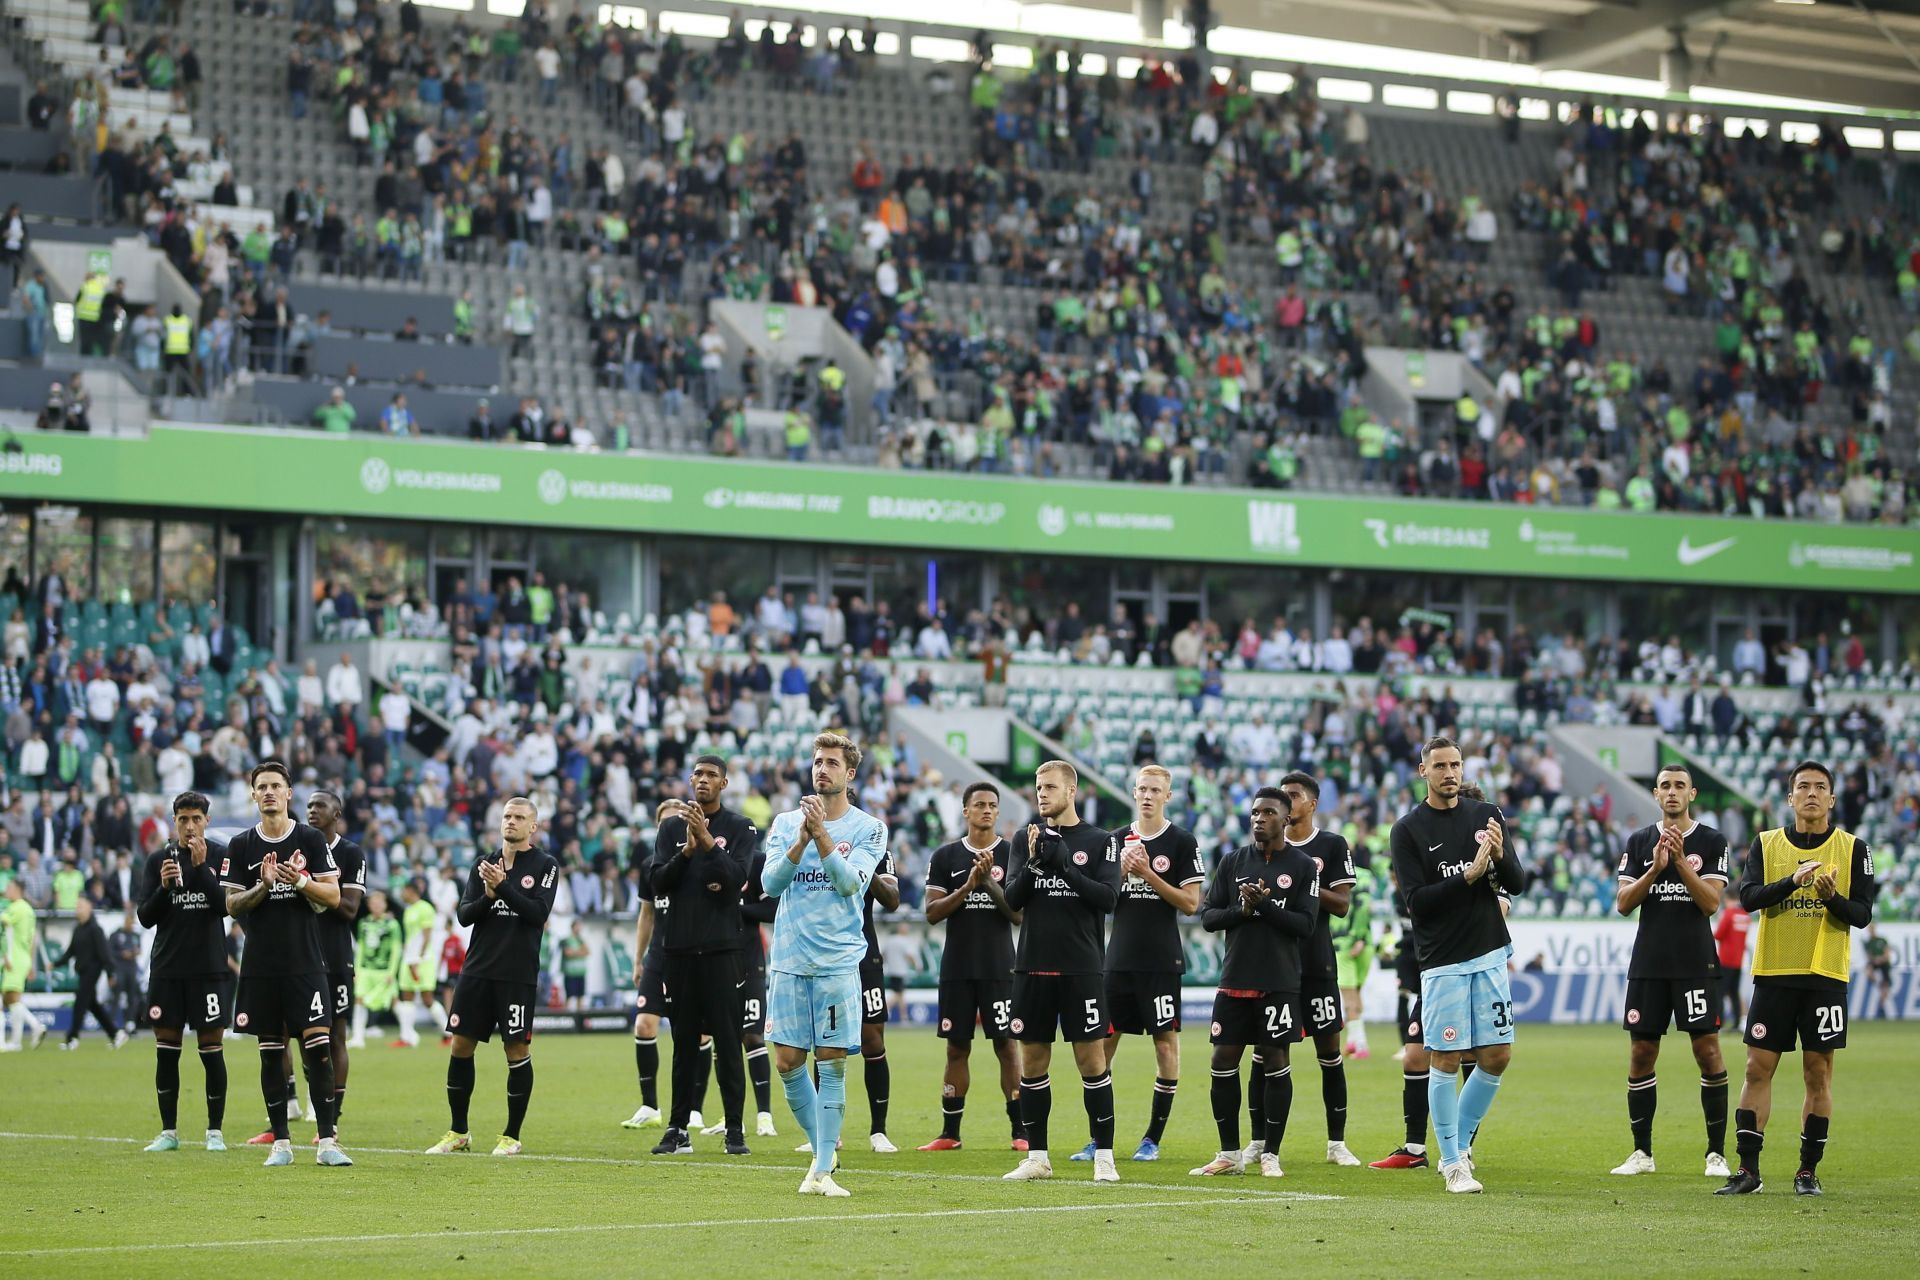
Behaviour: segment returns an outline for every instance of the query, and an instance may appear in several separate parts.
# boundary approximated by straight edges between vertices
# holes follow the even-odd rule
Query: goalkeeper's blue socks
[[[1430,1069],[1428,1083],[1431,1118],[1441,1158],[1441,1168],[1445,1168],[1459,1161],[1458,1137],[1461,1120],[1461,1110],[1457,1071],[1443,1071],[1436,1067]]]
[[[1466,1133],[1469,1146],[1480,1128],[1501,1086],[1502,1077],[1481,1067],[1476,1070],[1461,1088],[1458,1099],[1458,1131]]]
[[[819,1075],[817,1111],[817,1129],[814,1136],[814,1171],[825,1174],[832,1171],[844,1123],[846,1104],[845,1058],[815,1060]]]
[[[804,1062],[793,1070],[779,1072],[785,1095],[791,1110],[802,1131],[808,1135],[810,1141],[817,1141],[817,1119],[819,1096],[811,1076]]]

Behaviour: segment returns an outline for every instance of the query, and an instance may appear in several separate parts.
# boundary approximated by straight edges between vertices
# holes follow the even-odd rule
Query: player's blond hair
[[[812,744],[813,751],[817,753],[826,750],[836,750],[842,753],[849,775],[853,774],[857,770],[862,758],[862,753],[859,747],[849,736],[829,731],[817,735]]]
[[[1077,771],[1073,765],[1065,760],[1051,759],[1040,764],[1035,770],[1036,776],[1051,772],[1064,774],[1069,784],[1077,787],[1078,775]]]
[[[1169,770],[1156,764],[1150,764],[1138,768],[1136,775],[1136,782],[1149,777],[1154,777],[1164,781],[1170,791],[1172,776]]]

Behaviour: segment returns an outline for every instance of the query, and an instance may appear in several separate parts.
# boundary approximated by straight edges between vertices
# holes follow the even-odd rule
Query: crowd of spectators
[[[995,68],[984,32],[966,70],[937,69],[926,88],[972,121],[974,157],[960,164],[862,143],[851,157],[812,157],[800,134],[702,133],[702,100],[745,74],[797,93],[856,94],[878,37],[871,25],[801,44],[801,23],[767,24],[751,39],[739,14],[712,44],[532,6],[509,24],[425,23],[420,8],[299,4],[285,80],[290,113],[325,112],[374,181],[370,200],[302,180],[281,199],[274,228],[210,226],[170,189],[176,172],[233,204],[233,174],[223,135],[205,156],[177,157],[166,136],[130,146],[104,128],[100,159],[124,207],[206,292],[194,339],[196,368],[214,388],[245,367],[301,373],[301,344],[330,331],[324,318],[294,314],[283,291],[303,253],[327,270],[411,279],[439,259],[524,264],[529,247],[553,244],[585,253],[578,297],[601,385],[658,395],[666,416],[705,415],[714,452],[741,451],[744,408],[787,409],[787,443],[832,445],[850,407],[879,425],[878,465],[1053,476],[1076,445],[1112,480],[1310,485],[1319,436],[1355,458],[1361,478],[1409,495],[1902,523],[1917,511],[1909,462],[1890,449],[1892,351],[1872,343],[1851,273],[1915,309],[1920,242],[1887,215],[1845,225],[1831,211],[1849,152],[1836,128],[1807,146],[1702,128],[1685,137],[1584,107],[1543,178],[1501,201],[1374,163],[1364,114],[1321,104],[1304,69],[1285,94],[1255,96],[1238,67],[1205,76],[1190,51],[1145,61],[1134,78],[1084,73],[1073,50],[1041,43],[1026,75]],[[847,407],[827,369],[726,371],[699,304],[720,297],[828,306],[875,360],[872,404]],[[1413,421],[1378,420],[1357,396],[1368,341],[1462,351],[1497,383],[1495,395]],[[1580,302],[1625,275],[1656,276],[1691,311],[1716,317],[1714,349],[1682,360],[1634,360]],[[588,99],[628,145],[592,148],[494,105],[495,85],[523,81]],[[1567,305],[1528,312],[1485,264],[1505,221],[1559,238],[1547,272]],[[463,303],[457,341],[497,341],[520,354],[544,322],[537,300],[518,293],[492,318]],[[985,281],[1032,298],[1030,325],[935,306],[931,284]],[[162,29],[126,54],[165,81],[198,79],[197,55]],[[632,431],[553,409],[571,440],[623,447]],[[1191,190],[1167,193],[1167,163],[1198,166]],[[1120,157],[1124,183],[1095,181],[1095,160]],[[1247,273],[1247,254],[1271,258],[1272,272]]]

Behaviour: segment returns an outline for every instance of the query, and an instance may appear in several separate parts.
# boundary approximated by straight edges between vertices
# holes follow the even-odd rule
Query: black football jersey
[[[147,892],[136,913],[143,924],[156,930],[149,964],[152,978],[198,978],[227,975],[225,935],[225,895],[220,883],[219,867],[225,852],[209,844],[206,861],[196,869],[189,854],[170,843],[146,858],[141,882]],[[183,881],[178,886],[161,886],[160,864],[177,856]]]
[[[325,973],[326,965],[321,942],[321,918],[307,897],[289,883],[274,882],[265,901],[240,919],[247,938],[242,955],[242,976],[249,978]],[[257,825],[233,837],[221,859],[220,882],[225,889],[249,890],[259,883],[262,863],[269,852],[283,865],[291,865],[315,879],[338,879],[338,868],[322,834],[315,828],[296,821],[279,841],[267,839]]]
[[[946,932],[941,958],[940,981],[1008,979],[1014,964],[1013,927],[984,888],[971,891],[962,906],[944,921]],[[928,885],[947,893],[956,892],[969,881],[976,852],[961,839],[937,848],[928,863]],[[1012,850],[1009,841],[997,839],[993,845],[993,878],[1004,887]]]
[[[1161,897],[1146,880],[1125,875],[1124,870],[1107,955],[1108,972],[1183,973],[1184,955],[1179,925],[1180,911]],[[1120,833],[1122,859],[1130,848],[1138,845],[1147,856],[1153,872],[1177,888],[1205,881],[1196,839],[1190,832],[1170,823],[1150,839],[1141,837],[1133,826]]]
[[[1328,830],[1316,830],[1309,838],[1298,842],[1288,839],[1287,843],[1314,859],[1321,890],[1356,884],[1356,877],[1352,850],[1343,836]],[[1331,935],[1330,916],[1323,905],[1317,917],[1314,936],[1301,946],[1302,977],[1310,979],[1334,980],[1337,973],[1336,959]]]
[[[1711,918],[1695,905],[1677,869],[1670,864],[1651,884],[1639,910],[1637,930],[1629,970],[1629,978],[1692,978],[1718,975],[1719,968]],[[1696,822],[1685,829],[1683,855],[1701,879],[1725,886],[1731,879],[1729,843],[1722,832]],[[1617,870],[1622,884],[1639,879],[1650,868],[1661,829],[1657,823],[1634,832],[1628,839]]]

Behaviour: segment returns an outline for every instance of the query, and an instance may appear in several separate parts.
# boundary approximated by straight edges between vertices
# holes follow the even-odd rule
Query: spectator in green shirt
[[[53,875],[53,909],[60,912],[73,912],[84,890],[85,877],[76,865],[76,855],[70,852],[63,854],[60,869]]]
[[[346,433],[351,431],[357,421],[357,412],[352,404],[345,399],[343,387],[336,386],[332,390],[328,399],[314,410],[312,418],[322,430],[333,433]]]

